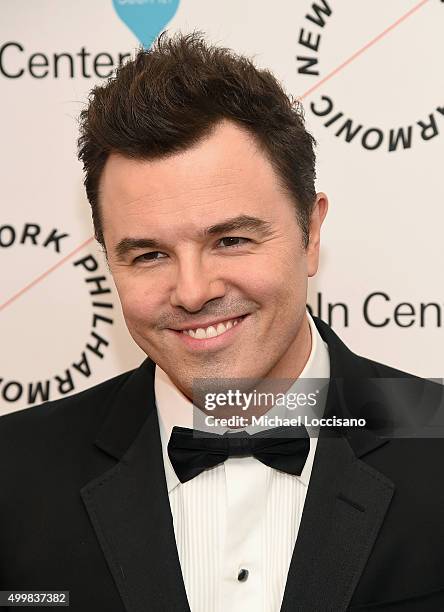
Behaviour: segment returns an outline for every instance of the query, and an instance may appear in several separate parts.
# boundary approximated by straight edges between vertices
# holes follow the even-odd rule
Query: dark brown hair
[[[88,106],[80,113],[80,136],[78,142],[78,157],[83,163],[86,193],[91,206],[96,239],[104,246],[103,232],[99,203],[99,182],[106,161],[112,151],[130,158],[144,160],[159,158],[188,149],[209,134],[216,124],[223,119],[230,119],[253,134],[272,164],[283,185],[294,198],[296,214],[303,233],[305,247],[308,241],[310,215],[315,198],[315,169],[314,138],[305,130],[302,107],[285,93],[281,85],[270,71],[257,68],[251,60],[226,48],[208,45],[201,32],[168,36],[164,32],[149,50],[139,48],[134,59],[118,67],[115,74],[103,85],[97,86],[90,92]]]

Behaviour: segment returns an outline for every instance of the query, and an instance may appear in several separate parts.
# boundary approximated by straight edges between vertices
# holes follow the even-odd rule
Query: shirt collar
[[[168,455],[167,448],[171,433],[174,426],[193,428],[193,404],[177,387],[166,373],[156,364],[154,385],[156,406],[157,410],[168,494],[178,485],[181,484],[175,472]],[[329,379],[330,373],[330,365],[327,345],[322,339],[308,311],[307,313],[311,334],[311,351],[308,359],[299,378]],[[304,485],[308,486],[318,438],[311,437],[310,442],[310,450],[302,472],[299,478]],[[322,406],[319,412],[323,412]]]

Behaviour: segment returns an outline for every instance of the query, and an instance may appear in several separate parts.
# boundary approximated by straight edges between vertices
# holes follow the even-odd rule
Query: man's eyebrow
[[[269,222],[254,216],[244,215],[239,215],[203,229],[201,233],[203,238],[209,235],[214,235],[237,230],[250,230],[257,231],[265,235],[272,234],[272,224]]]
[[[157,241],[153,239],[143,238],[137,238],[125,237],[119,241],[114,250],[117,258],[120,259],[124,259],[125,256],[132,251],[140,249],[156,248],[156,249],[161,247],[161,244]]]
[[[240,215],[230,218],[208,227],[201,229],[197,236],[201,238],[239,230],[245,230],[256,231],[260,233],[264,236],[272,235],[272,224],[268,221],[253,216],[245,215]],[[136,238],[126,237],[119,241],[115,248],[116,255],[120,260],[131,251],[139,249],[158,249],[162,248],[162,244],[158,240],[149,238]]]

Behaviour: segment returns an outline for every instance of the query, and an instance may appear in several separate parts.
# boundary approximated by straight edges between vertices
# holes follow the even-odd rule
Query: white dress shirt
[[[290,563],[299,528],[317,444],[317,437],[310,437],[310,451],[301,475],[295,476],[266,466],[253,457],[230,457],[225,462],[204,471],[192,479],[182,484],[175,473],[167,453],[167,446],[173,426],[193,428],[193,404],[173,383],[165,372],[156,365],[155,374],[155,395],[161,438],[166,479],[180,564],[191,612],[279,612],[281,606]],[[327,346],[320,336],[308,311],[312,344],[309,358],[299,378],[329,379],[330,366]],[[240,582],[238,576],[241,569],[248,570],[248,577]],[[315,413],[322,416],[323,408],[318,406]]]

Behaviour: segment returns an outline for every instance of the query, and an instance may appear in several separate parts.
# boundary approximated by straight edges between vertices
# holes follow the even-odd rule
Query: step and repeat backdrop
[[[82,169],[76,157],[78,118],[92,87],[110,77],[116,67],[133,55],[140,43],[148,48],[161,31],[204,31],[210,40],[255,58],[257,65],[270,68],[284,84],[287,92],[303,101],[307,126],[317,140],[318,169],[317,190],[328,194],[331,206],[323,230],[320,272],[310,283],[308,302],[313,313],[329,323],[353,351],[427,378],[442,378],[444,369],[443,197],[444,129],[444,2],[440,0],[315,0],[244,1],[172,0],[3,0],[0,9],[1,161],[0,282],[0,415],[83,390],[138,365],[145,357],[128,335],[105,258],[93,239],[89,205],[84,192]]]

